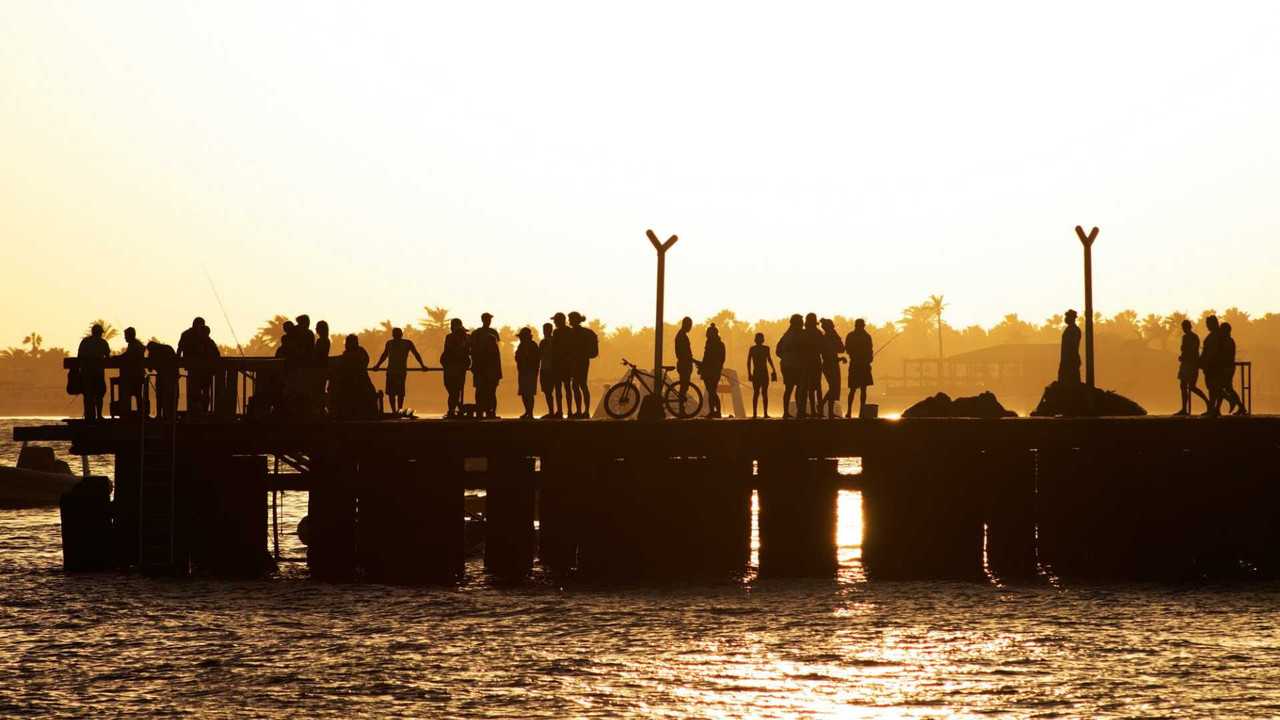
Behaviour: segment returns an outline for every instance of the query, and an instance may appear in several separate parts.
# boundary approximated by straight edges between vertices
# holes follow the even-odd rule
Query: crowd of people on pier
[[[385,370],[384,397],[392,414],[406,414],[405,400],[410,357],[417,363],[416,371],[441,372],[448,399],[445,418],[497,418],[498,391],[503,377],[502,340],[487,311],[476,328],[468,330],[460,319],[452,318],[436,368],[428,365],[416,345],[397,327],[374,364],[354,334],[345,336],[341,354],[332,357],[328,324],[322,319],[313,326],[305,313],[283,323],[275,354],[279,363],[240,368],[253,373],[254,387],[246,411],[253,416],[372,418],[381,415],[378,394],[368,372]],[[833,320],[811,313],[791,315],[788,327],[772,349],[763,333],[757,333],[744,361],[752,390],[752,417],[769,417],[770,384],[782,379],[783,418],[838,418],[842,398],[844,418],[865,415],[875,356],[872,339],[862,318],[842,337]],[[187,369],[187,413],[196,417],[212,412],[218,381],[219,350],[204,319],[198,317],[181,334],[175,348],[154,339],[143,345],[132,326],[124,330],[125,348],[119,355],[119,415],[149,414],[151,407],[148,368],[155,373],[155,417],[169,420],[177,415],[180,366]],[[534,419],[537,396],[542,394],[546,409],[543,419],[579,419],[591,416],[590,362],[599,355],[599,339],[580,312],[557,312],[542,327],[539,339],[528,326],[517,331],[514,361],[523,419]],[[1207,405],[1203,415],[1236,414],[1248,413],[1233,385],[1236,351],[1230,325],[1211,315],[1204,320],[1208,333],[1202,343],[1190,320],[1183,320],[1178,370],[1181,406],[1176,415],[1190,415],[1192,397],[1199,397]],[[674,338],[676,387],[682,394],[693,385],[695,369],[706,394],[708,418],[721,418],[720,385],[727,361],[726,347],[714,322],[706,328],[701,357],[693,356],[692,318],[684,317]],[[101,325],[94,325],[77,350],[78,370],[68,374],[68,392],[82,395],[85,419],[101,419],[107,386],[104,370],[112,356]],[[1081,332],[1074,309],[1065,312],[1057,383],[1070,387],[1081,386]],[[471,374],[472,402],[466,402],[467,374]],[[1197,386],[1203,373],[1207,393]]]

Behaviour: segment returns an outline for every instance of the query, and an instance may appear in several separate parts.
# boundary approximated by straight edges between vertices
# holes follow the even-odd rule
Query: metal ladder
[[[175,542],[175,524],[176,424],[172,422],[154,423],[143,422],[140,434],[139,521],[139,569],[146,574],[168,574],[174,572],[176,563]]]

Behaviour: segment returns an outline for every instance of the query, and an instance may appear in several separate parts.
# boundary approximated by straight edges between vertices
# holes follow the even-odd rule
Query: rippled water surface
[[[1280,587],[1254,584],[1229,587],[1145,586],[998,587],[980,584],[866,583],[858,563],[860,528],[857,494],[841,495],[841,574],[836,581],[773,581],[635,588],[558,587],[544,579],[511,588],[485,582],[478,561],[469,563],[470,580],[456,589],[415,589],[311,582],[300,564],[286,563],[280,577],[256,582],[166,581],[119,575],[69,576],[61,573],[57,510],[0,511],[0,715],[37,714],[87,715],[342,716],[358,715],[556,717],[578,716],[737,717],[1132,716],[1280,716]],[[282,507],[286,531],[305,508],[305,495],[290,494]],[[0,421],[0,463],[12,464],[11,421]],[[295,537],[281,539],[286,556],[299,553]]]

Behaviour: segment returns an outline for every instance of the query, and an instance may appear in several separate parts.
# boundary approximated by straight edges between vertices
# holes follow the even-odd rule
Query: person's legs
[[[1190,397],[1190,393],[1186,382],[1182,381],[1180,384],[1180,408],[1176,415],[1185,415],[1189,413]]]
[[[752,411],[752,417],[754,418],[758,417],[758,408],[761,392],[761,384],[759,383],[753,382]]]
[[[769,402],[769,382],[765,382],[761,384],[761,394],[764,416],[767,420],[769,417],[769,412],[768,408]]]
[[[717,400],[715,394],[715,385],[710,379],[704,379],[704,385],[708,407],[708,416],[715,417]]]
[[[784,379],[784,390],[782,398],[784,405],[784,411],[783,418],[787,419],[791,417],[790,404],[795,385]]]
[[[583,401],[582,417],[586,418],[590,417],[591,409],[591,396],[588,379],[589,373],[589,366],[585,362],[583,366],[580,370],[579,382]]]

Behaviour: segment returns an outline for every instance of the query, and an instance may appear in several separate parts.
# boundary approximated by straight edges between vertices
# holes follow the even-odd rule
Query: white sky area
[[[1009,311],[1036,322],[1082,303],[1081,250],[1073,226],[1102,227],[1095,249],[1095,305],[1101,313],[1240,308],[1280,311],[1275,285],[1280,223],[1280,3],[508,3],[51,2],[7,0],[0,15],[0,346],[16,345],[33,329],[51,344],[72,345],[94,317],[171,339],[198,313],[208,318],[219,341],[232,341],[205,274],[212,278],[242,342],[271,314],[308,312],[341,330],[419,319],[423,304],[448,306],[471,326],[486,309],[502,324],[540,323],[555,310],[578,309],[611,325],[653,322],[654,254],[643,231],[681,237],[668,256],[667,319],[702,318],[728,306],[748,320],[811,311],[889,321],[933,292],[947,296],[947,322],[992,324]]]

